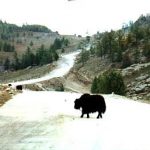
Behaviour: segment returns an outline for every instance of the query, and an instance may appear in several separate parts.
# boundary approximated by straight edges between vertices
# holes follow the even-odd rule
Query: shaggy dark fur
[[[106,109],[106,106],[105,101],[103,96],[99,95],[92,95],[88,94],[84,94],[78,99],[76,99],[74,103],[75,103],[74,107],[75,109],[79,109],[82,108],[82,112],[81,117],[83,117],[85,113],[86,115],[87,113],[87,118],[91,117],[89,115],[89,113],[99,112],[98,113],[98,114],[97,118],[101,117],[102,119],[102,113],[105,113]]]
[[[8,84],[9,87],[13,86],[11,85],[13,84]]]
[[[17,85],[16,88],[16,90],[22,90],[23,89],[22,85]]]

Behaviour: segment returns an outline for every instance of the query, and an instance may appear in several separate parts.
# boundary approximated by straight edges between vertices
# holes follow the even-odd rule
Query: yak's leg
[[[80,117],[83,118],[84,114],[82,113]]]
[[[89,113],[87,113],[87,118],[90,118]]]
[[[82,111],[81,118],[83,118],[84,114],[83,109]]]
[[[97,120],[100,116],[102,119],[102,115],[99,111],[98,113]]]

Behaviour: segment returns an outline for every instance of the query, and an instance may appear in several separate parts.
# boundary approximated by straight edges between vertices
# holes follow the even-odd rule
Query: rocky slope
[[[122,74],[125,84],[127,88],[127,92],[126,96],[131,98],[135,100],[142,100],[149,103],[150,101],[150,63],[145,63],[141,64],[134,64],[124,69],[118,69],[118,71]],[[70,78],[78,83],[83,85],[83,87],[86,87],[90,93],[90,91],[91,83],[95,76],[97,76],[105,71],[110,69],[114,67],[112,63],[109,62],[109,60],[96,57],[92,57],[83,65],[80,63],[76,63],[68,75],[67,78],[68,79]]]
[[[54,78],[50,80],[41,82],[36,84],[28,85],[25,87],[27,88],[40,91],[41,90],[46,90],[71,91],[84,93],[86,92],[90,93],[90,90],[92,82],[92,81],[96,75],[97,76],[103,72],[107,70],[112,68],[113,66],[109,61],[109,60],[97,58],[95,57],[91,58],[83,65],[80,63],[78,63],[78,57],[74,66],[67,75],[63,76],[65,77]],[[126,96],[131,98],[134,100],[142,100],[146,102],[149,102],[150,98],[150,63],[144,63],[142,64],[137,64],[131,65],[131,66],[124,69],[118,69],[122,75],[124,79],[125,84],[127,88],[127,94]]]
[[[111,68],[112,66],[109,62],[105,60],[101,60],[98,58],[91,58],[90,60],[86,62],[84,66],[79,63],[78,64],[78,58],[74,66],[70,71],[68,74],[63,77],[54,78],[47,81],[45,81],[33,84],[28,85],[24,85],[24,89],[25,88],[36,91],[53,91],[51,90],[60,91],[71,91],[81,93],[90,93],[91,84],[93,79],[96,75],[98,75],[106,70]],[[127,88],[127,97],[129,97],[135,100],[141,101],[145,102],[150,103],[150,74],[150,63],[147,63],[143,64],[137,64],[131,65],[131,66],[124,69],[119,69],[119,70],[124,78],[125,83]],[[0,99],[1,97],[0,104],[2,105],[15,94],[16,94],[16,90],[12,89],[7,86],[2,86],[1,84],[1,88]],[[4,101],[1,99],[5,99]],[[55,68],[54,66],[53,69]]]
[[[131,65],[131,66],[126,68],[121,71],[125,81],[127,88],[127,95],[132,98],[136,100],[140,99],[149,100],[150,100],[150,63],[145,63],[143,64],[137,64]]]

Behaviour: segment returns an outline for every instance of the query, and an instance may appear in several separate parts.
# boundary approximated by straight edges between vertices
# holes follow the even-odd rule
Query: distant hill
[[[35,51],[35,49],[39,48],[42,44],[48,47],[54,42],[55,38],[60,37],[60,35],[56,32],[51,31],[51,30],[44,26],[40,25],[25,25],[21,26],[21,27],[14,24],[8,24],[10,23],[0,21],[0,60],[1,60],[0,64],[2,65],[4,60],[8,57],[9,57],[11,61],[13,59],[12,57],[15,50],[20,56],[26,51],[29,46],[31,50]]]
[[[145,15],[141,15],[138,19],[137,22],[136,20],[134,24],[138,26],[149,26],[150,22],[150,15],[144,16]]]
[[[75,42],[81,39],[77,37],[70,35],[61,35],[57,32],[54,32],[45,26],[39,25],[25,25],[19,26],[5,22],[0,21],[0,72],[13,70],[23,69],[29,66],[34,66],[43,65],[49,63],[51,63],[59,58],[59,57],[58,53],[66,51],[70,47],[79,45]],[[59,51],[57,50],[60,49]]]
[[[45,26],[39,25],[29,25],[25,24],[27,25],[18,26],[14,24],[11,24],[6,22],[0,21],[0,30],[1,38],[4,38],[2,37],[3,33],[5,35],[6,33],[10,35],[13,33],[18,32],[25,32],[29,31],[34,32],[41,32],[48,33],[53,32]],[[9,39],[9,36],[7,36],[6,39]]]
[[[116,31],[111,30],[110,32],[105,31],[107,32],[99,33],[99,32],[92,37],[91,38],[91,48],[89,54],[89,55],[93,55],[101,58],[108,59],[112,63],[117,66],[121,68],[125,68],[135,63],[139,63],[148,62],[150,61],[150,15],[145,16],[141,15],[138,20],[133,23],[134,22],[131,22],[121,29]]]

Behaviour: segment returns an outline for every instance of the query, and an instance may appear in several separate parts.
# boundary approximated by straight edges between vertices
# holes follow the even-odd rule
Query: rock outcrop
[[[127,96],[128,96],[134,99],[135,100],[143,100],[150,101],[150,63],[146,63],[144,64],[135,64],[122,70],[122,74],[125,79],[127,87]]]

